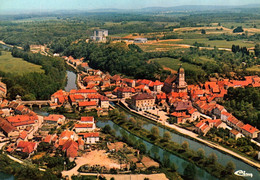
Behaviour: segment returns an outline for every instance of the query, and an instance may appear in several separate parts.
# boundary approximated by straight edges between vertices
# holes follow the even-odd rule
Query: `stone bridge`
[[[37,100],[33,101],[16,101],[19,103],[23,105],[31,106],[30,107],[31,109],[33,105],[35,105],[39,106],[40,109],[43,105],[48,106],[49,105],[51,101],[49,100]]]

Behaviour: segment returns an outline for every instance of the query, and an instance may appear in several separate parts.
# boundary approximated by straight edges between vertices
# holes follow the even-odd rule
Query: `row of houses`
[[[241,121],[240,121],[230,113],[222,106],[215,102],[219,100],[223,100],[225,94],[227,94],[227,89],[232,86],[233,88],[250,86],[255,87],[259,87],[260,83],[260,78],[257,76],[246,76],[244,80],[232,80],[224,79],[220,81],[207,82],[204,84],[196,85],[192,85],[188,86],[188,90],[190,94],[193,104],[200,112],[210,116],[214,119],[219,119],[223,122],[228,126],[232,128],[231,133],[231,137],[237,138],[242,136],[246,136],[252,138],[256,138],[260,131],[256,128],[248,124],[245,124]],[[208,129],[206,128],[204,129],[202,128],[207,126],[202,126],[198,125],[201,129],[197,131],[202,131],[205,135]]]
[[[62,90],[60,90],[54,93],[51,97],[51,105],[52,107],[56,107],[64,105],[67,103],[69,103],[72,107],[76,107],[80,110],[85,109],[83,110],[87,110],[100,107],[101,108],[107,110],[109,107],[109,99],[106,97],[100,94],[94,89],[84,89],[74,90],[74,89],[69,92],[66,92]]]

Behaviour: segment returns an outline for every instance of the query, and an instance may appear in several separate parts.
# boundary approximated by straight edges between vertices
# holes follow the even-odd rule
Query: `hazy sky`
[[[130,9],[134,9],[146,7],[154,7],[152,6],[161,7],[166,7],[184,5],[235,5],[256,4],[260,4],[259,0],[0,0],[0,11],[13,10],[57,10],[64,9],[68,10],[79,9],[83,10],[88,9],[111,8]]]

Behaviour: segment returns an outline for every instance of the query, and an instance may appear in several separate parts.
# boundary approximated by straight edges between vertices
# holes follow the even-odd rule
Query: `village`
[[[176,74],[172,74],[163,82],[144,79],[130,79],[118,74],[112,76],[99,70],[93,69],[89,66],[87,62],[83,62],[84,58],[79,59],[75,59],[71,56],[67,57],[63,56],[64,61],[77,72],[77,76],[76,83],[79,89],[73,89],[68,92],[60,90],[51,95],[49,102],[49,107],[53,110],[63,108],[68,112],[97,112],[97,116],[107,116],[110,110],[114,109],[116,104],[125,108],[131,112],[174,129],[178,129],[179,132],[197,139],[197,136],[205,136],[213,128],[229,129],[229,136],[235,139],[246,137],[250,138],[252,142],[259,146],[260,138],[260,131],[256,128],[249,124],[245,124],[230,113],[221,105],[216,102],[223,100],[229,88],[246,87],[260,87],[260,77],[256,76],[246,76],[244,80],[215,79],[213,78],[203,84],[193,85],[188,85],[185,80],[185,70],[181,66]],[[119,172],[131,172],[130,168],[140,172],[148,170],[152,167],[159,167],[159,163],[147,156],[139,156],[139,150],[133,148],[122,142],[111,142],[107,140],[107,136],[100,128],[96,126],[97,120],[92,116],[81,116],[80,119],[70,119],[61,114],[51,114],[44,116],[38,114],[28,107],[22,104],[18,94],[18,99],[11,101],[6,100],[7,89],[6,85],[0,81],[0,147],[11,156],[20,159],[35,159],[35,153],[38,157],[39,148],[48,151],[52,157],[59,153],[64,154],[70,161],[75,163],[73,168],[67,169],[69,162],[64,162],[64,166],[63,177],[70,177],[79,173],[93,173],[100,172],[110,174],[114,171]],[[41,153],[42,157],[47,153]]]

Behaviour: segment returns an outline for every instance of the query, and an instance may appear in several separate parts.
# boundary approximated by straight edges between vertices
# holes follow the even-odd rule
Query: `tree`
[[[244,32],[243,28],[241,27],[243,26],[239,26],[233,30],[233,34],[234,33]]]
[[[178,168],[176,164],[174,162],[172,163],[171,164],[170,168],[172,172],[176,172]]]
[[[175,117],[171,117],[167,119],[170,124],[178,123],[177,122],[177,117],[173,116]]]
[[[231,161],[229,161],[226,165],[225,172],[226,170],[227,174],[233,174],[235,169],[235,164]]]
[[[205,157],[205,150],[201,148],[199,148],[197,152],[197,154],[200,159],[204,159]]]
[[[196,173],[196,168],[194,164],[190,163],[191,164],[188,164],[184,170],[184,173],[183,174],[185,178],[190,179],[195,179]]]
[[[140,149],[140,153],[145,154],[147,149],[145,144],[143,143],[140,143],[138,146],[139,151]]]
[[[103,132],[107,134],[109,134],[111,132],[111,128],[110,125],[105,125],[103,129]]]
[[[163,164],[162,162],[163,166],[164,167],[168,168],[170,165],[170,161],[169,154],[168,153],[164,153],[163,158]]]
[[[159,136],[159,131],[158,127],[154,126],[153,126],[151,130],[151,132],[155,139],[157,139]]]
[[[206,34],[206,30],[204,29],[202,29],[201,32],[201,34]]]
[[[186,141],[184,141],[181,146],[184,150],[187,150],[189,147],[189,143]]]
[[[25,44],[23,47],[24,51],[30,51],[30,45],[29,44]]]
[[[256,44],[255,47],[254,52],[255,50],[255,56],[260,57],[260,45],[258,44]]]
[[[165,141],[167,142],[171,140],[171,135],[169,131],[166,131],[163,135],[164,142]]]
[[[208,158],[207,163],[210,164],[215,164],[217,161],[217,155],[215,153],[211,153]]]

